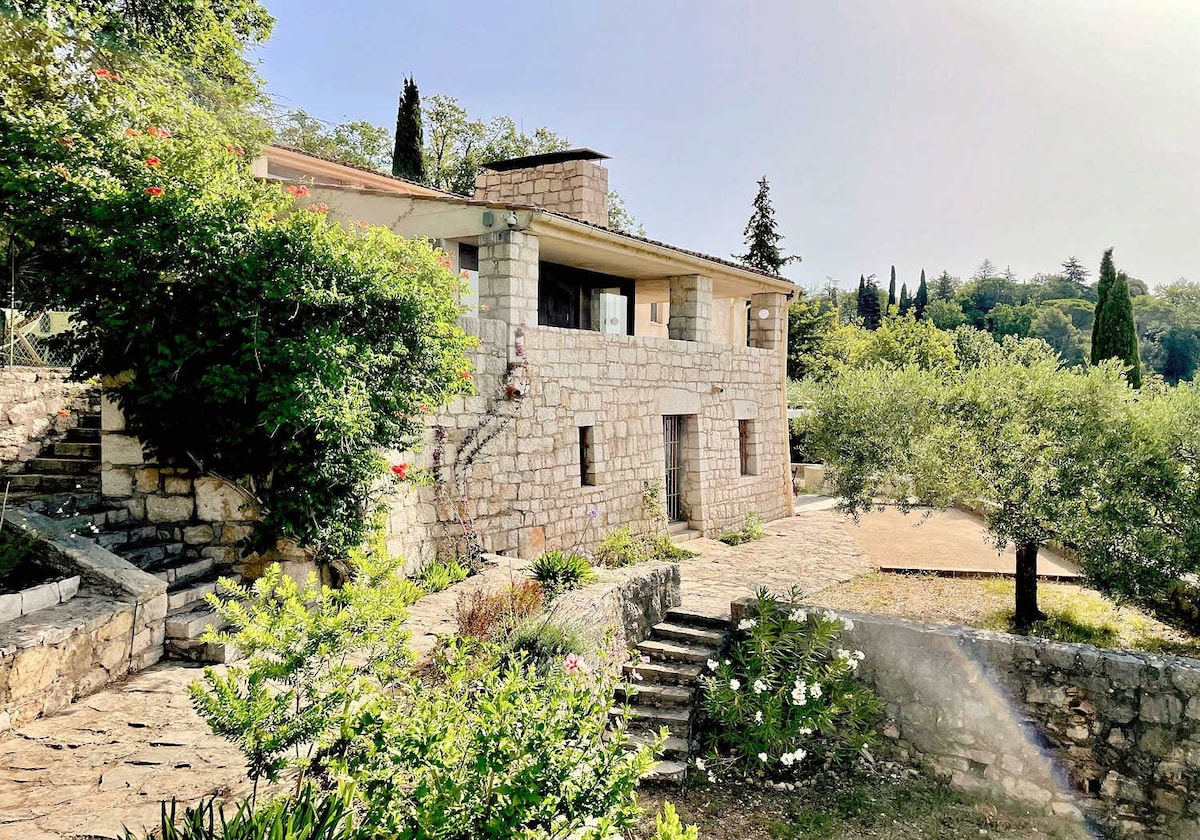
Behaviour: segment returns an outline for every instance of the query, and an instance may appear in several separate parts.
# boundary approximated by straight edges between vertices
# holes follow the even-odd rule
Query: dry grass
[[[874,572],[821,591],[807,600],[829,608],[897,616],[934,623],[949,623],[1012,632],[1014,584],[1009,578],[954,578],[931,575],[906,575]],[[1200,639],[1162,622],[1138,607],[1115,604],[1097,592],[1074,584],[1040,583],[1039,606],[1049,617],[1033,627],[1030,634],[1061,641],[1090,643],[1103,647],[1200,657]]]

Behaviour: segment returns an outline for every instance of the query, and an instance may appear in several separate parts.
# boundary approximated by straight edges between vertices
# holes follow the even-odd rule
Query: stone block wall
[[[548,548],[591,548],[619,525],[643,529],[654,527],[643,495],[648,484],[662,484],[664,467],[663,415],[687,415],[685,435],[685,505],[690,526],[708,535],[720,534],[754,511],[768,520],[786,515],[789,492],[786,430],[779,403],[777,352],[756,348],[636,336],[621,336],[547,327],[527,327],[511,339],[508,324],[483,319],[467,323],[483,342],[475,360],[479,395],[454,403],[432,420],[446,427],[443,459],[447,469],[455,463],[457,449],[469,436],[489,438],[481,455],[465,472],[466,503],[486,551],[531,557]],[[423,549],[426,560],[438,544],[451,547],[461,528],[445,524],[450,512],[432,487],[402,487],[390,512],[390,546],[409,557]],[[738,420],[753,421],[758,474],[741,475]],[[592,427],[593,485],[581,482],[579,428]],[[506,399],[504,385],[510,364],[519,365],[520,398]],[[396,455],[429,468],[436,446],[431,433],[421,454]]]
[[[157,662],[162,656],[167,605],[166,584],[84,538],[71,534],[66,526],[37,514],[11,510],[4,515],[7,525],[38,533],[42,538],[37,547],[39,560],[83,579],[79,595],[66,602],[0,625],[0,732],[54,711]]]
[[[22,463],[38,455],[42,445],[42,438],[55,431],[64,431],[75,418],[58,416],[60,411],[66,411],[72,403],[73,398],[87,387],[84,383],[67,382],[68,370],[55,368],[4,367],[0,369],[0,470],[9,471],[18,469]]]
[[[608,185],[608,173],[605,167],[596,162],[587,160],[574,160],[533,167],[496,172],[486,171],[477,176],[474,196],[476,200],[528,205],[558,212],[589,223],[606,227],[608,223],[607,203]]]
[[[1116,835],[1155,838],[1200,837],[1200,660],[1126,652],[950,626],[927,625],[898,619],[850,614],[854,626],[845,643],[867,654],[860,673],[886,702],[891,722],[886,732],[904,750],[927,761],[961,788],[984,790],[1060,813],[1077,806]]]

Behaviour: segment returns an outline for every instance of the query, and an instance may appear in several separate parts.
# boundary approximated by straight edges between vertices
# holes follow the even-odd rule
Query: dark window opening
[[[740,468],[740,475],[758,475],[756,448],[756,442],[754,438],[754,422],[750,420],[738,420]]]
[[[479,271],[479,248],[475,245],[464,243],[459,243],[458,249],[459,255],[459,270]]]
[[[635,284],[633,280],[553,263],[539,262],[539,325],[634,335],[635,309]]]
[[[578,428],[579,436],[579,457],[581,486],[592,486],[596,484],[596,478],[594,456],[593,427],[584,426]]]

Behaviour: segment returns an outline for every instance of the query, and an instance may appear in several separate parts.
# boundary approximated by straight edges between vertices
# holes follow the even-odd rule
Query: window
[[[740,461],[740,475],[758,475],[757,454],[757,442],[755,438],[755,425],[753,420],[738,420],[739,451]]]
[[[650,302],[650,322],[656,324],[666,324],[665,315],[665,304],[658,302]]]
[[[593,426],[580,426],[578,431],[580,477],[581,486],[592,486],[596,484],[594,441]]]
[[[465,243],[459,243],[458,249],[459,253],[459,270],[479,271],[479,250],[477,246]]]

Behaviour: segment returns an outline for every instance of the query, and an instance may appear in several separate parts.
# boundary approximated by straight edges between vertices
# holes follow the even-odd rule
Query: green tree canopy
[[[799,261],[800,257],[795,255],[787,256],[782,253],[779,246],[784,237],[779,233],[769,192],[769,184],[765,176],[758,181],[758,188],[753,204],[753,211],[744,231],[745,243],[748,249],[746,253],[735,257],[748,266],[774,274],[779,274],[783,267],[792,262]]]
[[[382,172],[390,171],[393,153],[393,141],[389,131],[365,121],[352,121],[330,125],[310,115],[301,108],[274,115],[270,121],[275,132],[275,143],[295,148],[321,158],[339,163],[371,169]]]
[[[1105,252],[1101,267],[1101,275],[1096,313],[1092,334],[1091,360],[1093,364],[1112,358],[1120,359],[1125,365],[1128,378],[1135,388],[1141,385],[1140,359],[1138,354],[1137,335],[1127,277],[1122,273],[1116,273],[1110,248]]]
[[[425,182],[424,159],[423,154],[424,140],[420,96],[415,80],[406,77],[398,106],[391,169],[392,175],[421,183]]]

